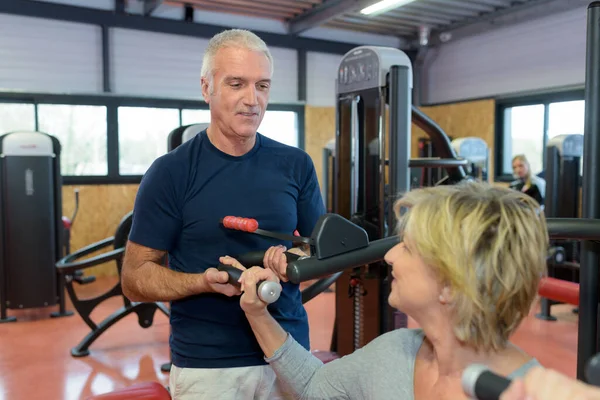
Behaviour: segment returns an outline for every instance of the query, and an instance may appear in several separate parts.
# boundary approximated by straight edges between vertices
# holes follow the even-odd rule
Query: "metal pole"
[[[598,174],[600,167],[600,105],[600,0],[589,4],[587,18],[587,51],[586,62],[585,117],[582,214],[582,218],[600,218],[600,178]],[[585,381],[585,365],[597,352],[598,326],[598,292],[599,276],[598,269],[600,248],[593,242],[585,240],[582,244],[580,275],[580,295],[577,362],[577,378]]]
[[[330,156],[332,155],[332,151],[326,147],[323,150],[323,161],[322,168],[323,166],[322,175],[322,197],[327,211],[331,210],[330,204],[328,200],[329,199],[328,195],[330,188],[329,189],[330,165],[330,161],[331,163]]]

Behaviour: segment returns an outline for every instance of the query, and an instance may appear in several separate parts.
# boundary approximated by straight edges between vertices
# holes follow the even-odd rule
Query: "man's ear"
[[[210,102],[210,94],[209,81],[204,77],[202,77],[201,80],[201,89],[203,97],[205,102],[208,103]]]

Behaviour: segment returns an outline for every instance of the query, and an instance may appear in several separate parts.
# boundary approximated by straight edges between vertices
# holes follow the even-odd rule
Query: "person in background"
[[[540,177],[532,174],[530,164],[525,155],[521,154],[513,157],[512,161],[513,175],[515,176],[516,180],[510,183],[509,188],[520,191],[532,197],[538,202],[540,206],[544,205],[546,181]]]
[[[239,304],[239,289],[229,284],[227,273],[217,271],[220,256],[265,250],[264,266],[285,282],[286,260],[283,253],[292,243],[225,228],[220,221],[228,215],[256,219],[262,229],[292,234],[296,229],[303,236],[310,235],[319,217],[326,212],[312,160],[305,151],[273,141],[257,132],[267,108],[273,73],[273,60],[266,43],[250,31],[233,29],[221,32],[210,40],[204,56],[201,73],[202,94],[210,109],[211,120],[209,127],[171,152],[155,160],[142,179],[134,205],[133,222],[122,269],[123,293],[133,301],[171,301],[171,333],[170,342],[172,365],[169,386],[173,400],[279,399],[286,395],[267,363]],[[284,282],[280,299],[268,309],[305,349],[310,349],[308,320],[298,285]],[[164,254],[168,254],[168,268],[162,265]]]
[[[352,354],[325,364],[297,343],[289,332],[277,322],[256,294],[256,284],[261,280],[278,280],[272,271],[258,267],[246,269],[232,257],[223,257],[220,261],[243,270],[240,280],[243,292],[240,303],[265,356],[281,381],[289,388],[295,399],[408,399],[421,400],[466,399],[461,383],[462,372],[471,363],[486,364],[493,372],[512,378],[522,376],[531,368],[540,365],[536,360],[511,343],[509,339],[529,312],[536,297],[539,283],[546,270],[546,256],[549,239],[545,219],[536,201],[524,193],[479,182],[465,182],[461,184],[414,189],[403,195],[394,206],[401,241],[385,254],[385,261],[392,269],[391,292],[388,299],[390,305],[412,317],[420,329],[399,329],[383,334]]]

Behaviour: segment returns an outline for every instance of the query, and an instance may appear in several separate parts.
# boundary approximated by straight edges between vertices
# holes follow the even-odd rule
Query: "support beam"
[[[563,12],[585,7],[589,4],[590,0],[531,0],[531,1],[493,12],[478,18],[477,22],[462,24],[458,24],[449,27],[441,31],[432,32],[431,45],[434,46],[442,44],[449,41],[455,41],[463,38],[478,35],[499,28],[506,27]]]
[[[162,2],[162,0],[145,0],[143,6],[143,15],[145,16],[149,16],[159,7]]]
[[[224,26],[186,22],[152,17],[145,17],[141,15],[131,15],[121,14],[109,11],[46,2],[27,0],[16,0],[4,1],[0,0],[0,13],[2,13],[46,19],[83,23],[101,26],[105,24],[107,28],[121,28],[186,36],[204,38],[208,39],[228,28]],[[345,54],[360,44],[346,43],[327,40],[298,37],[254,30],[269,46],[296,49],[304,49],[308,51],[336,54]]]
[[[194,21],[194,14],[195,10],[193,6],[191,5],[186,4],[184,7],[184,21],[187,22],[193,23]]]
[[[288,21],[288,33],[296,35],[307,30],[321,25],[341,15],[359,10],[369,6],[377,2],[377,0],[326,0],[321,4],[298,16]]]

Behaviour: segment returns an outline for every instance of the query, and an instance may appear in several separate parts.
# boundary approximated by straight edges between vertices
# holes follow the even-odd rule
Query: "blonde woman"
[[[516,179],[508,186],[512,189],[520,191],[532,197],[542,206],[544,205],[545,189],[545,180],[532,174],[530,164],[525,155],[521,154],[513,157],[512,163],[513,173]]]
[[[540,277],[545,274],[548,239],[545,220],[535,201],[524,193],[483,183],[467,183],[455,186],[441,186],[416,189],[404,195],[395,205],[401,241],[385,255],[385,262],[391,266],[393,279],[388,301],[390,305],[415,319],[420,329],[399,329],[382,335],[352,354],[324,365],[295,341],[272,317],[264,304],[256,296],[256,282],[263,279],[278,280],[272,271],[256,267],[244,271],[240,280],[243,292],[240,303],[267,361],[271,365],[280,381],[295,399],[467,399],[461,387],[461,376],[465,368],[472,363],[482,363],[500,375],[512,378],[521,377],[539,362],[509,342],[509,338],[529,311],[536,296]],[[224,257],[220,261],[244,269],[236,260]]]

